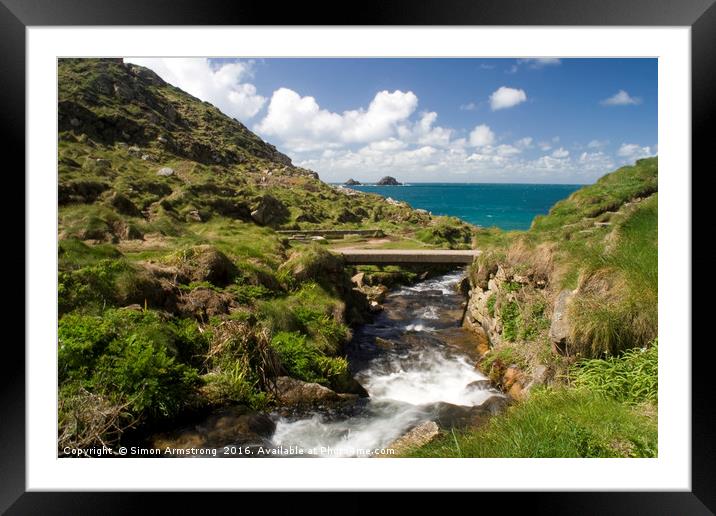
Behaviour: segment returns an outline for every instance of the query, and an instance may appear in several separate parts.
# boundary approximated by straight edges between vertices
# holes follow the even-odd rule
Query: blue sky
[[[325,181],[342,182],[350,177],[367,183],[388,174],[409,182],[481,182],[588,183],[619,166],[657,153],[657,59],[264,59],[138,58],[126,60],[150,67],[169,82],[213,104],[239,120],[291,157],[296,165],[316,170]]]

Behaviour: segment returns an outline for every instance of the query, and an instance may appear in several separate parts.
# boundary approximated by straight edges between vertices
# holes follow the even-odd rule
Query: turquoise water
[[[417,183],[403,186],[381,186],[369,185],[355,186],[350,188],[408,202],[413,207],[427,210],[436,215],[448,215],[458,217],[470,223],[484,227],[494,226],[507,230],[521,230],[528,229],[534,217],[541,214],[546,214],[556,202],[567,197],[582,185],[544,184],[483,184],[427,183]]]

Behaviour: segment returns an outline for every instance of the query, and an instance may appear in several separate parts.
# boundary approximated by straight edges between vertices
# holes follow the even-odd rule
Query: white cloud
[[[490,95],[490,106],[493,111],[513,107],[527,100],[527,96],[524,90],[502,86]]]
[[[460,105],[459,109],[461,110],[468,111],[473,111],[477,109],[479,105],[474,102],[468,102],[468,103]]]
[[[600,149],[607,146],[609,142],[605,140],[600,141],[600,140],[595,139],[590,141],[587,145],[588,148],[593,149]]]
[[[471,146],[476,147],[482,147],[486,146],[491,145],[495,142],[495,136],[491,129],[485,124],[482,124],[475,127],[469,136],[469,142]]]
[[[553,151],[552,153],[552,157],[560,159],[565,158],[569,156],[570,152],[562,147],[560,147],[560,148]]]
[[[525,137],[520,139],[515,142],[514,143],[515,146],[520,149],[528,149],[532,147],[533,138],[531,137]]]
[[[217,66],[213,66],[207,58],[125,58],[125,62],[137,64],[151,69],[167,82],[181,89],[202,100],[212,103],[227,115],[242,120],[250,119],[258,113],[266,102],[266,98],[258,94],[255,86],[245,80],[252,77],[252,62],[233,62]]]
[[[632,161],[646,157],[652,156],[656,153],[648,146],[641,146],[637,144],[631,144],[623,143],[617,152],[618,156],[623,158],[627,161]]]
[[[273,92],[266,117],[254,129],[265,135],[279,137],[287,147],[293,150],[309,150],[314,145],[319,146],[328,143],[340,144],[349,143],[366,143],[390,138],[395,132],[399,123],[407,120],[417,107],[418,99],[414,93],[397,90],[393,92],[383,91],[376,94],[367,109],[360,109],[345,111],[340,115],[321,108],[314,97],[308,96],[302,97],[296,92],[287,88],[281,88]],[[426,123],[429,127],[434,120],[429,117]]]
[[[598,152],[583,152],[579,158],[579,167],[586,171],[597,171],[600,175],[611,171],[615,166],[613,159],[609,156],[599,150]]]
[[[501,144],[495,148],[496,153],[501,156],[511,156],[522,153],[521,149],[511,145],[505,144]]]
[[[641,103],[642,99],[638,97],[633,97],[629,95],[629,93],[624,90],[620,90],[612,96],[608,98],[601,101],[600,103],[605,106],[637,105]]]
[[[442,127],[433,125],[437,119],[437,112],[424,112],[416,123],[412,125],[408,124],[398,126],[397,131],[399,137],[403,140],[409,142],[414,142],[426,145],[446,146],[450,144],[450,139],[453,133],[452,129]]]
[[[561,64],[561,60],[558,58],[530,58],[526,59],[518,59],[518,64],[524,64],[533,69],[538,69],[543,68],[549,66],[557,66]]]

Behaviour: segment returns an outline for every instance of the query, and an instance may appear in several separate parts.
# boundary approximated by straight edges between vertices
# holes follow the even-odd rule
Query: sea
[[[397,200],[409,203],[413,208],[426,210],[435,215],[445,215],[454,216],[472,224],[482,227],[495,227],[505,230],[527,230],[535,216],[546,214],[557,201],[564,199],[584,185],[552,184],[507,184],[485,183],[415,183],[398,186],[383,186],[371,185],[351,186],[350,188],[360,191],[374,193]]]

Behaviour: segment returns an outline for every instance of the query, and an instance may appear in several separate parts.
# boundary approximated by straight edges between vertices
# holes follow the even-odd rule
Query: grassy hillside
[[[379,228],[407,242],[450,247],[470,247],[472,228],[454,219],[435,217],[377,196],[337,189],[320,181],[316,173],[292,165],[290,159],[218,109],[164,82],[153,71],[113,59],[60,59],[58,64],[59,84],[58,226],[59,398],[60,446],[115,444],[127,429],[145,427],[187,412],[234,402],[260,407],[273,402],[273,379],[282,373],[342,390],[352,388],[342,347],[350,335],[349,324],[363,315],[366,300],[355,292],[338,259],[321,245],[293,244],[277,233],[275,229],[340,228]]]
[[[485,250],[470,270],[472,288],[467,320],[489,339],[489,347],[478,365],[492,380],[518,402],[504,414],[494,417],[485,428],[446,434],[433,443],[410,453],[420,457],[461,456],[488,457],[636,457],[657,455],[657,429],[658,227],[657,158],[649,158],[615,171],[557,203],[546,216],[537,217],[527,232],[477,231],[477,247]]]

